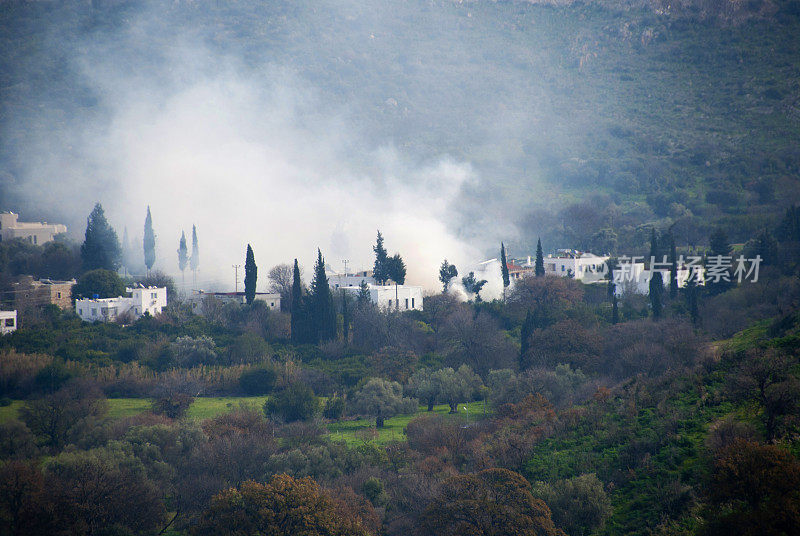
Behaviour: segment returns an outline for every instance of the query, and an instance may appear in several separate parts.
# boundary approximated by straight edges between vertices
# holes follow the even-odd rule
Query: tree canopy
[[[107,221],[101,203],[96,203],[87,221],[84,243],[81,247],[81,257],[84,270],[102,269],[116,271],[119,266],[121,258],[121,248],[116,233]]]

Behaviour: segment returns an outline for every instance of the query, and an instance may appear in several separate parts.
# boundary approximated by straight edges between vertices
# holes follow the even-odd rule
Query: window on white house
[[[405,309],[408,309],[409,307],[409,301],[407,297],[405,300]]]
[[[8,327],[14,327],[15,323],[15,320],[12,318],[7,318],[9,319],[5,319],[5,326]]]
[[[415,306],[415,298],[411,298],[411,302],[412,310]]]

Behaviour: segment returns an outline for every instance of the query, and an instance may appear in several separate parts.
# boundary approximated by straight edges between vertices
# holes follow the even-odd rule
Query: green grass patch
[[[215,417],[222,414],[227,413],[237,408],[242,404],[253,406],[260,412],[268,396],[253,396],[251,397],[208,397],[196,398],[187,413],[187,418],[195,420],[203,420]]]
[[[253,405],[260,411],[268,397],[264,396],[255,396],[253,397],[204,397],[196,398],[187,412],[187,418],[194,420],[202,420],[215,417],[233,410],[241,404]],[[116,419],[134,416],[149,411],[151,407],[152,400],[147,398],[112,398],[107,400],[109,405],[108,417]],[[14,400],[10,406],[0,407],[0,423],[19,417],[19,409],[27,402],[23,400]]]
[[[375,419],[359,419],[348,421],[338,421],[328,425],[329,432],[328,437],[333,440],[343,441],[349,446],[359,445],[363,440],[359,437],[359,433],[375,427]],[[378,430],[377,443],[383,445],[395,441],[404,441],[406,437],[404,431],[409,422],[414,418],[424,414],[428,414],[426,406],[419,406],[418,412],[413,414],[401,414],[385,420],[384,427]],[[431,413],[444,415],[449,418],[463,420],[465,424],[479,420],[483,417],[483,402],[472,402],[468,404],[459,404],[457,414],[449,414],[449,405],[436,405]]]
[[[19,409],[23,406],[24,401],[20,400],[14,400],[10,405],[6,406],[0,407],[0,423],[6,422],[17,417]]]

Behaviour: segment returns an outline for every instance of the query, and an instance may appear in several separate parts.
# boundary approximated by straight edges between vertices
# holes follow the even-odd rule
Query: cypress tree
[[[698,300],[698,286],[694,277],[688,277],[684,290],[687,308],[693,325],[698,326],[700,322]]]
[[[709,257],[727,257],[731,255],[731,247],[727,235],[723,229],[717,228],[710,236]],[[728,281],[722,278],[715,282],[707,279],[705,286],[706,291],[713,295],[723,293],[734,285],[731,276],[731,270],[727,268],[728,277]],[[711,261],[708,257],[706,261],[706,267]]]
[[[199,265],[199,247],[197,235],[196,227],[193,223],[192,232],[192,252],[190,260],[190,267],[193,272],[194,283],[196,284],[196,275]]]
[[[535,276],[540,277],[545,275],[545,271],[543,259],[543,252],[540,237],[537,241],[537,246],[535,264]]]
[[[252,304],[255,298],[257,279],[257,266],[254,259],[254,253],[249,243],[246,250],[245,273],[244,282],[246,303],[249,305]]]
[[[336,337],[336,314],[333,299],[325,269],[324,258],[318,248],[318,257],[315,265],[313,278],[310,291],[310,308],[313,342],[317,343],[331,340]]]
[[[290,310],[291,316],[291,339],[293,343],[298,344],[306,342],[306,323],[305,312],[303,306],[302,285],[299,267],[297,259],[295,259],[293,270],[293,282],[291,296],[291,306]]]
[[[658,246],[658,241],[655,229],[653,229],[651,237],[651,248],[650,252],[651,264],[651,277],[649,283],[649,295],[652,312],[654,320],[661,318],[663,305],[663,279],[660,272],[655,270],[652,261],[658,258],[659,249]]]
[[[182,274],[182,283],[184,280],[184,272],[187,266],[188,262],[188,252],[186,239],[185,234],[182,230],[181,237],[179,242],[178,255],[178,265],[180,270]]]
[[[501,250],[500,254],[501,270],[503,286],[503,300],[505,303],[506,289],[510,284],[510,280],[507,259],[503,241],[501,243]]]
[[[384,240],[380,231],[378,231],[376,245],[372,247],[376,256],[373,269],[373,277],[378,285],[384,285],[389,277],[387,272],[388,266],[387,267],[388,255],[384,245]]]
[[[670,245],[670,274],[669,293],[671,300],[678,296],[678,282],[677,255],[674,237],[670,231],[669,237]]]
[[[619,319],[618,300],[616,294],[614,294],[612,298],[612,324],[616,325],[617,324],[619,323]]]
[[[349,342],[349,330],[350,318],[348,306],[348,301],[346,293],[344,289],[341,290],[342,305],[341,305],[343,321],[343,328],[342,330],[343,340],[347,345]]]
[[[152,224],[152,219],[149,205],[148,204],[144,228],[144,233],[143,244],[145,264],[149,272],[152,268],[155,261],[155,237]]]
[[[121,248],[116,233],[107,221],[101,203],[96,203],[88,218],[84,242],[81,246],[81,257],[84,270],[104,269],[114,271],[118,269],[121,256]]]
[[[525,319],[521,328],[521,336],[520,340],[521,344],[519,358],[519,369],[523,370],[524,368],[526,356],[530,348],[530,339],[534,329],[534,318],[531,309],[528,308]]]

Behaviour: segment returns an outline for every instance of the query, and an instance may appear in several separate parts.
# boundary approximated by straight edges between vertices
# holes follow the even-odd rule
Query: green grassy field
[[[375,427],[375,421],[371,419],[361,419],[350,421],[341,421],[327,425],[330,431],[329,438],[336,440],[343,440],[350,446],[358,444],[364,440],[359,436],[359,432],[370,430]],[[405,428],[412,419],[427,412],[425,406],[420,406],[417,414],[402,414],[385,420],[383,429],[378,430],[378,436],[375,441],[379,444],[384,444],[394,441],[400,441],[405,440]],[[449,405],[436,405],[432,413],[443,415],[453,419],[462,419],[465,423],[477,421],[483,417],[483,402],[473,402],[469,404],[458,404],[459,414],[449,415]]]
[[[257,396],[253,397],[207,397],[197,398],[190,407],[187,413],[188,418],[195,420],[201,420],[213,417],[232,410],[241,404],[254,405],[258,410],[262,407],[267,398],[266,396]],[[114,418],[122,418],[136,415],[149,410],[151,405],[151,400],[144,398],[108,398],[109,408],[108,416]],[[10,406],[0,407],[0,422],[4,422],[18,416],[19,409],[24,405],[25,401],[15,399]]]
[[[196,399],[187,412],[187,418],[194,420],[204,420],[230,411],[243,404],[252,406],[260,410],[267,399],[266,395],[253,397],[204,397]],[[376,422],[372,419],[360,419],[332,423],[328,425],[329,437],[335,440],[343,440],[349,445],[357,444],[364,440],[359,433],[374,428]],[[383,428],[379,430],[376,441],[381,445],[397,440],[405,440],[405,428],[410,420],[417,416],[427,413],[426,407],[420,405],[418,413],[398,415],[386,420]],[[151,399],[135,398],[108,398],[109,408],[108,416],[114,418],[121,418],[133,416],[150,410]],[[445,405],[436,405],[432,413],[441,414],[453,419],[462,419],[465,423],[476,421],[483,417],[483,402],[473,402],[469,404],[459,404],[459,414],[449,415],[449,407]],[[14,400],[10,406],[0,407],[0,423],[17,417],[20,409],[26,401]]]

